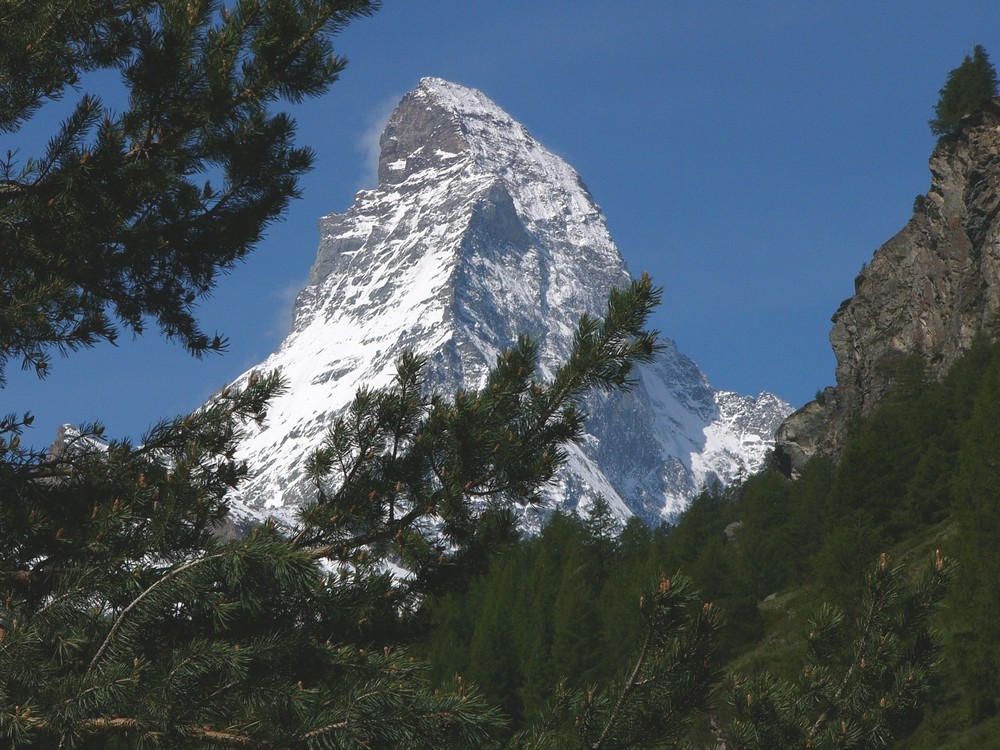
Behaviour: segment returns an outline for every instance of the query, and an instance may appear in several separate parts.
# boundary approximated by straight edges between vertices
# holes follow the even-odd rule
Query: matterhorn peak
[[[532,139],[525,129],[480,92],[436,78],[423,78],[417,88],[405,96],[391,116],[380,139],[379,184],[398,183],[431,164],[438,164],[443,160],[465,157],[473,159],[510,160],[519,145],[531,143]],[[499,132],[507,134],[504,144],[495,137]]]
[[[569,194],[584,188],[578,174],[565,162],[540,145],[525,128],[479,91],[435,78],[423,78],[417,88],[405,96],[391,116],[380,139],[379,184],[393,184],[401,182],[431,165],[439,165],[448,160],[465,158],[484,171],[523,185],[556,185]],[[584,207],[597,209],[589,195]]]
[[[541,375],[548,376],[570,351],[575,325],[581,314],[603,315],[610,289],[629,283],[630,274],[606,227],[602,213],[574,169],[535,140],[528,131],[479,91],[434,78],[423,78],[392,113],[380,140],[379,185],[358,194],[348,211],[320,219],[320,245],[307,287],[297,297],[293,328],[274,354],[256,369],[281,369],[290,387],[270,406],[268,423],[252,432],[240,450],[253,475],[235,500],[249,511],[290,515],[311,490],[305,481],[304,461],[360,386],[379,387],[390,383],[397,358],[408,349],[428,358],[428,386],[443,394],[480,386],[497,354],[526,333],[540,342]],[[569,461],[549,496],[550,507],[583,508],[596,493],[604,496],[621,519],[636,513],[651,523],[674,516],[705,483],[724,482],[758,468],[789,405],[769,395],[757,399],[713,391],[703,373],[667,339],[665,352],[652,365],[638,369],[638,384],[629,394],[596,394],[584,405],[590,416],[585,440],[569,448]]]

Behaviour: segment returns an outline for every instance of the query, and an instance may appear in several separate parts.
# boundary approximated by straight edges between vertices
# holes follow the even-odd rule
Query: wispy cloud
[[[269,293],[269,297],[275,301],[275,314],[268,328],[268,335],[275,338],[279,341],[284,339],[291,330],[294,318],[294,304],[298,294],[308,283],[308,278],[290,281]]]
[[[358,148],[364,155],[363,172],[359,189],[374,188],[377,184],[377,174],[380,151],[379,140],[391,114],[404,94],[394,94],[384,99],[373,109],[368,118],[368,123],[358,143]]]

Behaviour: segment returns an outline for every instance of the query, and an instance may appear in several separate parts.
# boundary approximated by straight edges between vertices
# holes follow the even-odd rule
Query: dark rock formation
[[[905,228],[876,251],[871,261],[855,279],[855,295],[842,303],[834,315],[830,338],[837,361],[836,385],[790,416],[777,432],[778,458],[793,475],[813,454],[836,455],[841,448],[849,420],[856,415],[868,415],[892,388],[903,364],[916,355],[929,378],[940,378],[980,332],[993,332],[1000,304],[1000,101],[996,99],[985,112],[967,117],[957,133],[940,139],[930,160],[931,188]]]

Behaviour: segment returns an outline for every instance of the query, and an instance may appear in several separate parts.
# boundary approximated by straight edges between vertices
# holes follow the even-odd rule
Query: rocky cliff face
[[[360,386],[377,387],[389,384],[397,357],[407,348],[428,357],[428,384],[442,394],[480,386],[498,354],[524,332],[540,341],[540,374],[549,377],[569,352],[576,323],[583,312],[602,316],[610,288],[627,284],[631,276],[608,232],[604,218],[577,173],[480,92],[436,79],[426,79],[397,106],[382,136],[378,188],[360,192],[349,210],[320,220],[321,242],[309,283],[297,299],[292,332],[259,369],[281,368],[290,387],[272,403],[265,427],[253,430],[239,452],[254,472],[233,505],[251,514],[271,513],[292,518],[296,506],[311,489],[304,479],[304,462]],[[584,406],[590,416],[584,441],[568,448],[569,462],[548,494],[550,504],[573,509],[602,493],[620,518],[635,514],[652,523],[673,516],[705,483],[728,480],[759,468],[779,422],[792,409],[771,394],[752,397],[714,391],[696,365],[666,339],[665,350],[653,363],[638,370],[638,386],[628,394],[594,394]]]
[[[977,333],[995,328],[1000,300],[1000,100],[995,100],[987,111],[965,118],[958,133],[941,139],[930,158],[931,188],[907,225],[875,253],[871,261],[855,279],[855,295],[842,303],[835,314],[830,338],[837,361],[836,388],[827,388],[818,400],[806,405],[784,422],[777,434],[779,455],[793,473],[815,454],[836,454],[842,444],[847,423],[855,415],[868,415],[893,386],[901,364],[913,354],[920,358],[928,377],[939,378],[965,350]]]

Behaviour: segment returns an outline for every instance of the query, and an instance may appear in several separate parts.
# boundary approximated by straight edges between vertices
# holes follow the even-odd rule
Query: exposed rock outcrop
[[[814,454],[836,455],[841,448],[850,418],[869,414],[893,386],[902,364],[915,354],[920,360],[928,377],[939,378],[968,347],[977,333],[994,329],[1000,302],[1000,101],[996,99],[986,111],[966,117],[957,133],[941,138],[930,159],[931,187],[906,227],[875,252],[872,260],[855,279],[855,295],[842,303],[834,316],[830,339],[837,361],[835,388],[827,388],[818,398],[790,416],[777,432],[778,458],[792,475]]]

